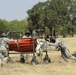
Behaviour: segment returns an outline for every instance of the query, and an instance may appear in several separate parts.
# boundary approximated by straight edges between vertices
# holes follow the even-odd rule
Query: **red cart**
[[[32,52],[33,53],[33,57],[31,61],[32,64],[38,64],[38,62],[35,56],[35,50],[37,41],[36,43],[36,40],[38,39],[34,38],[23,38],[21,39],[15,40],[8,42],[9,50],[10,51],[14,51],[22,53],[21,54],[20,60],[21,62],[25,62],[24,57],[22,54],[25,53],[29,52],[27,53]]]
[[[21,39],[15,40],[8,42],[9,47],[9,51],[13,51],[22,52],[33,52],[33,44],[34,46],[34,50],[36,47],[36,38],[32,39],[34,38],[23,38]]]

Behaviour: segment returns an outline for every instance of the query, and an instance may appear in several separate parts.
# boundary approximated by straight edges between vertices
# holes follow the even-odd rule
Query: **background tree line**
[[[35,5],[30,9],[27,11],[28,17],[25,19],[20,21],[16,20],[10,21],[9,22],[5,20],[1,20],[0,18],[0,34],[3,32],[14,31],[14,30],[22,32],[23,35],[28,28],[32,33],[33,28],[34,29],[45,29],[45,30],[47,34],[52,36],[56,36],[58,37],[60,35],[64,37],[68,36],[69,35],[73,37],[74,35],[75,33],[76,35],[76,12],[75,14],[76,10],[76,0],[48,0],[45,2],[40,2]]]
[[[18,31],[22,33],[23,35],[28,28],[28,24],[27,19],[21,20],[22,21],[15,20],[11,21],[1,20],[0,18],[0,34],[5,33],[7,33],[9,31]]]
[[[45,2],[39,2],[38,4],[34,5],[32,9],[28,10],[27,12],[29,16],[28,15],[29,28],[32,29],[43,28],[47,30],[45,31],[49,31],[48,34],[52,36],[56,36],[61,35],[64,37],[67,37],[65,36],[69,35],[73,37],[75,33],[76,35],[76,12],[75,14],[76,10],[76,0],[48,0]]]

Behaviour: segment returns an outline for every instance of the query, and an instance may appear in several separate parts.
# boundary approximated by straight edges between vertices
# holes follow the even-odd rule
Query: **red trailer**
[[[17,32],[19,35],[18,36],[20,36],[20,38],[16,37],[19,39],[8,42],[9,49],[8,47],[9,50],[8,53],[9,54],[9,51],[14,51],[21,53],[21,58],[21,62],[24,62],[24,56],[22,54],[25,53],[31,53],[32,52],[33,53],[33,57],[31,61],[32,65],[34,62],[34,64],[38,64],[38,62],[35,55],[35,50],[37,43],[37,39],[34,37],[38,34],[35,32],[39,32],[38,35],[39,37],[41,35],[44,39],[45,31],[44,29],[35,29],[34,31],[33,29],[32,36],[31,38],[21,38],[21,33],[19,34],[19,32]],[[13,32],[9,32],[10,33],[11,33],[9,36],[11,35],[12,38],[15,33],[17,33],[15,31]],[[48,61],[50,60],[47,54],[47,50],[46,53],[45,60],[49,60]],[[13,35],[11,34],[13,33]],[[43,33],[43,37],[42,35]],[[39,36],[39,34],[40,34],[40,35]],[[8,55],[8,56],[9,56],[10,55]],[[16,35],[16,36],[17,36],[17,35]]]
[[[8,42],[9,47],[9,51],[13,51],[22,52],[33,52],[33,45],[35,50],[36,46],[36,38],[32,39],[34,38],[23,38],[21,39],[15,40]]]
[[[34,38],[21,38],[21,39],[10,41],[8,42],[9,50],[9,51],[13,51],[20,52],[21,53],[20,61],[23,62],[25,62],[24,56],[22,54],[24,53],[28,53],[26,52],[30,53],[33,53],[33,57],[31,61],[32,64],[38,64],[38,62],[35,56],[35,50],[37,41],[36,40],[38,39]]]

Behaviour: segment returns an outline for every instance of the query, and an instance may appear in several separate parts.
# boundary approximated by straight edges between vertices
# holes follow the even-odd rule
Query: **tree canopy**
[[[46,29],[46,27],[49,28],[50,32],[50,34],[55,36],[58,35],[63,35],[64,38],[66,35],[72,35],[72,37],[74,33],[75,35],[76,29],[75,30],[76,23],[75,19],[76,19],[75,17],[76,13],[75,15],[76,4],[75,0],[48,0],[45,2],[40,2],[33,6],[33,8],[27,11],[28,15],[29,28],[33,29],[42,28]]]
[[[7,33],[9,31],[18,31],[22,33],[23,35],[28,28],[28,24],[27,19],[25,19],[20,21],[16,20],[14,20],[7,22],[9,21],[4,20],[0,20],[0,34],[5,33]]]

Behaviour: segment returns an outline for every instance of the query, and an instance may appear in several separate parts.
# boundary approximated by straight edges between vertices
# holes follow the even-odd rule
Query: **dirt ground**
[[[10,61],[8,64],[4,63],[3,67],[0,67],[0,75],[76,75],[76,61],[72,60],[69,60],[69,62],[65,62],[61,57],[61,55],[59,51],[51,51],[49,52],[49,56],[51,59],[51,63],[47,63],[49,64],[43,62],[42,60],[44,57],[44,53],[41,60],[40,56],[39,58],[38,56],[37,58],[39,62],[39,64],[35,65],[31,65],[30,62],[32,58],[32,54],[29,55],[29,60],[27,61],[23,64],[19,62],[20,58],[20,55],[10,54],[10,57],[13,59],[14,63],[10,63]],[[67,44],[68,48],[69,49],[71,54],[76,52],[76,37],[70,37],[66,38],[60,38]]]

